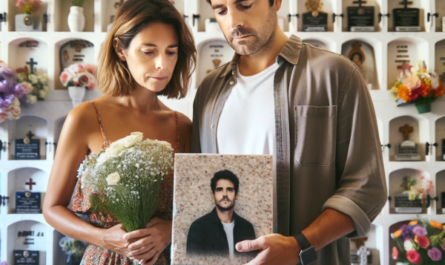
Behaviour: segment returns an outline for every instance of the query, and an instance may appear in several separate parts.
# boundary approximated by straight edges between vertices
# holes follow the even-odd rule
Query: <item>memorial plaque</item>
[[[16,205],[15,209],[17,214],[38,214],[42,213],[41,204],[41,194],[40,192],[18,191],[16,193]]]
[[[62,73],[64,69],[72,64],[79,63],[84,63],[95,64],[94,59],[94,46],[91,42],[83,40],[73,40],[66,43],[61,47],[59,51],[60,69],[60,73]]]
[[[34,135],[31,131],[27,134],[27,138],[21,139],[16,139],[15,142],[15,159],[18,160],[39,160],[40,158],[40,140],[38,139],[33,139],[31,138],[35,136]]]
[[[409,200],[409,195],[404,193],[405,194],[398,194],[394,196],[395,198],[395,212],[398,213],[407,213],[418,214],[422,213],[422,204],[421,200],[417,199],[413,200]]]
[[[413,4],[407,0],[404,0],[399,4],[404,5],[404,8],[397,8],[393,10],[394,16],[394,23],[395,31],[401,31],[406,32],[419,31],[421,30],[420,23],[420,9],[416,8],[408,8],[408,5]]]
[[[320,0],[307,0],[306,5],[308,12],[303,14],[303,23],[302,30],[308,32],[326,32],[327,30],[328,18],[328,14],[323,12],[321,12],[323,6],[323,2]]]
[[[362,6],[362,4],[366,4],[366,1],[360,0],[352,2],[360,5],[357,7],[347,7],[348,30],[352,32],[371,32],[375,31],[374,21],[375,17],[375,8],[372,6]]]
[[[29,265],[39,265],[39,253],[40,255],[39,251],[21,250],[15,250],[13,251],[14,259],[14,265],[26,264]]]
[[[404,140],[401,144],[396,145],[395,156],[395,160],[398,161],[417,161],[421,160],[421,157],[418,150],[418,144],[414,143],[414,142],[409,140],[409,134],[413,132],[414,128],[406,124],[406,125],[399,128],[399,131],[403,134]]]

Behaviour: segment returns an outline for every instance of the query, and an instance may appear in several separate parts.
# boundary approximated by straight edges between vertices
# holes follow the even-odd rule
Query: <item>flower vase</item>
[[[37,30],[38,22],[38,17],[34,15],[28,14],[17,14],[15,17],[15,31],[21,32],[34,31],[36,28]]]
[[[416,104],[416,108],[417,108],[419,114],[423,114],[426,113],[431,112],[431,103],[423,103],[421,104]]]
[[[86,89],[83,87],[74,86],[70,86],[69,88],[68,86],[68,93],[70,97],[72,100],[73,107],[75,107],[78,105],[82,103],[86,93]]]
[[[71,6],[69,15],[68,16],[68,25],[70,29],[71,32],[82,32],[84,28],[85,24],[85,18],[83,12],[83,8],[81,7],[75,6]]]

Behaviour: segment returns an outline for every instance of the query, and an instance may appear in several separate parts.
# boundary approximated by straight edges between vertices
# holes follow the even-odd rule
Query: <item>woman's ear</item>
[[[115,51],[118,56],[122,61],[126,61],[126,51],[122,46],[118,38],[114,38],[113,42],[113,46],[115,50]]]

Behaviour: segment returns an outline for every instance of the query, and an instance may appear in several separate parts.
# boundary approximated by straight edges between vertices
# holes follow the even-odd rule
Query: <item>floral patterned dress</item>
[[[91,193],[87,186],[82,188],[80,177],[75,189],[71,204],[71,207],[74,212],[87,215],[90,223],[96,227],[109,228],[120,223],[115,219],[105,213],[93,211],[89,200]],[[81,264],[84,265],[131,265],[132,263],[129,258],[122,255],[102,248],[94,245],[90,244],[85,251]],[[172,220],[173,194],[173,175],[172,173],[164,177],[163,181],[161,184],[158,197],[158,208],[153,217],[158,217],[165,220]],[[97,107],[93,101],[90,101],[96,112],[97,117],[103,139],[104,140],[102,148],[104,151],[110,144],[110,143],[105,134]],[[170,250],[168,246],[158,258],[157,265],[163,265],[168,264],[167,259],[170,260]],[[177,113],[175,112],[177,136],[176,146],[173,151],[177,153],[181,152],[179,145],[179,134]]]

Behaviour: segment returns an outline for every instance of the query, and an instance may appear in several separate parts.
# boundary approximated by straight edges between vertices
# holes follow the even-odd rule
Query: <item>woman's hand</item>
[[[130,252],[128,247],[131,243],[135,241],[134,239],[124,239],[124,235],[128,234],[124,229],[122,224],[118,224],[108,229],[103,229],[101,241],[102,243],[100,247],[117,253],[128,257]]]
[[[172,226],[172,221],[168,221],[155,217],[148,223],[147,228],[127,233],[123,239],[135,241],[128,246],[129,254],[129,258],[141,261],[140,264],[144,264],[151,265],[155,263],[162,252],[171,242]]]

